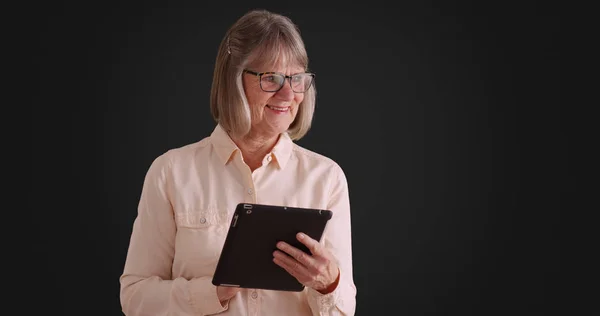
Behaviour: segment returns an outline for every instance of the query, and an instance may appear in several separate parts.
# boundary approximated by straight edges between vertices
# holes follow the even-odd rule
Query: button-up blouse
[[[283,133],[270,153],[264,157],[262,165],[252,172],[245,163],[239,149],[219,124],[211,135],[195,143],[169,150],[155,159],[146,174],[133,227],[123,273],[120,279],[121,287],[120,298],[123,312],[127,315],[266,315],[354,315],[356,303],[356,289],[353,279],[350,206],[347,180],[340,166],[331,159],[301,147],[293,142],[287,133]],[[332,293],[322,294],[308,287],[300,292],[275,291],[254,289],[243,289],[223,305],[218,300],[216,288],[211,281],[237,203],[256,203],[332,210],[333,214],[320,242],[336,257],[340,272],[340,282]]]

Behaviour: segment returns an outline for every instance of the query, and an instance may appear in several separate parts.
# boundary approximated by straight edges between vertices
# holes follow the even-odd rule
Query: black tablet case
[[[277,241],[284,241],[310,254],[309,250],[296,239],[296,234],[301,231],[316,240],[320,240],[328,221],[332,216],[332,212],[328,210],[311,209],[258,204],[240,203],[235,210],[212,281],[213,285],[285,291],[302,291],[305,287],[286,271],[273,262],[273,255]]]

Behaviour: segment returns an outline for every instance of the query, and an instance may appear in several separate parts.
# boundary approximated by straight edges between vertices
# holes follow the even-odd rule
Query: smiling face
[[[241,17],[228,31],[220,44],[213,74],[213,82],[211,88],[210,103],[211,113],[215,121],[234,138],[238,140],[247,140],[257,143],[287,131],[291,140],[298,140],[304,136],[311,127],[316,101],[315,75],[309,68],[309,61],[304,44],[297,27],[289,18],[263,10],[255,10]],[[270,78],[263,76],[262,82],[257,73],[271,72],[281,74]],[[290,76],[292,76],[293,92],[290,86]]]
[[[251,113],[251,133],[257,134],[267,137],[274,137],[287,130],[294,120],[298,112],[298,108],[305,97],[303,93],[295,93],[290,86],[290,78],[286,78],[282,88],[276,92],[266,92],[261,88],[261,84],[259,76],[246,72],[243,75],[243,83],[244,89]],[[280,62],[272,66],[250,66],[246,68],[257,73],[266,72],[276,72],[289,76],[305,72],[304,68],[296,65],[292,66],[287,66]],[[263,84],[269,80],[266,74],[263,78]]]

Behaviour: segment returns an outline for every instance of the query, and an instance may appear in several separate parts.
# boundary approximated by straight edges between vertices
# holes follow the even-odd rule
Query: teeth
[[[280,111],[283,111],[287,109],[287,107],[280,107],[269,105],[268,106],[269,108]]]

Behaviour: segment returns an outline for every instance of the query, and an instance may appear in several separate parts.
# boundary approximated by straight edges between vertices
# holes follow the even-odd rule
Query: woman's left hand
[[[301,283],[320,292],[327,290],[338,280],[339,274],[338,264],[332,254],[317,241],[304,234],[300,233],[295,237],[310,250],[311,254],[309,254],[284,242],[278,242],[277,245],[278,250],[275,251],[273,261],[297,279]]]

